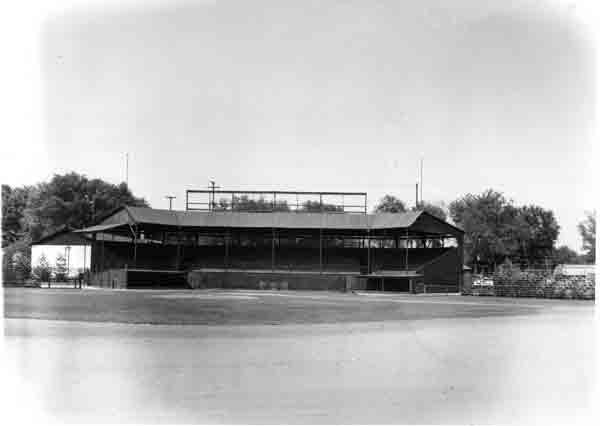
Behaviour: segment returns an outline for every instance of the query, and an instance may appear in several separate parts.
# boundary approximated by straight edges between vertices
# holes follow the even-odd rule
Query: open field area
[[[594,303],[582,301],[375,294],[350,294],[323,292],[229,291],[139,291],[4,289],[6,350],[15,363],[12,367],[47,414],[60,421],[240,423],[553,423],[572,424],[591,419],[592,393],[596,377]]]
[[[184,290],[135,290],[17,289],[4,289],[5,317],[79,321],[166,324],[232,325],[306,323],[328,323],[424,319],[443,318],[530,315],[571,309],[575,312],[590,310],[594,302],[533,299],[485,298],[458,296],[414,296],[402,294],[370,292],[346,293],[315,291],[268,291]]]

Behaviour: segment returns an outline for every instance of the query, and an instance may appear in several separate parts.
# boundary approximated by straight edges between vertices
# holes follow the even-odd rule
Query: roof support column
[[[137,267],[137,235],[138,233],[137,224],[135,225],[134,242],[134,267]]]
[[[275,269],[275,228],[272,228],[272,242],[271,263],[272,271],[276,270]]]
[[[230,236],[230,232],[229,230],[225,233],[224,237],[225,241],[224,240],[225,246],[224,265],[226,270],[229,266],[229,252]]]
[[[319,239],[319,268],[321,274],[323,271],[323,232],[322,228],[320,228]]]
[[[367,237],[366,241],[367,247],[367,274],[370,274],[371,272],[371,263],[370,248],[371,242],[370,235],[370,231],[371,230],[367,229]]]
[[[408,229],[406,229],[406,233],[405,256],[405,270],[408,270]]]

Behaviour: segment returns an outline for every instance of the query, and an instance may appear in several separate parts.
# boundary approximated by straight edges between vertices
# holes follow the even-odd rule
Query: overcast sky
[[[41,103],[43,120],[40,135],[45,161],[27,173],[13,173],[8,184],[27,184],[49,178],[53,173],[73,170],[117,183],[125,179],[125,152],[130,152],[129,184],[136,195],[146,197],[153,207],[168,208],[167,194],[176,195],[175,208],[183,208],[184,189],[205,188],[210,177],[226,189],[282,189],[312,191],[367,191],[371,207],[384,193],[393,193],[413,205],[419,158],[424,157],[424,200],[448,202],[465,194],[496,188],[519,204],[537,204],[554,211],[561,226],[560,242],[580,249],[576,225],[585,210],[593,208],[591,160],[596,88],[595,50],[574,2],[452,0],[366,2],[362,1],[169,1],[117,6],[111,3],[54,11],[44,18],[41,30]]]

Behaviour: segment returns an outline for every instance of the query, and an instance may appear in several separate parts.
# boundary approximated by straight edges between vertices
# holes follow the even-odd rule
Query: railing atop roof
[[[234,211],[267,212],[279,211],[302,212],[353,213],[367,214],[367,192],[316,192],[294,191],[271,191],[241,190],[237,191],[227,190],[208,190],[186,190],[186,210],[203,211]]]

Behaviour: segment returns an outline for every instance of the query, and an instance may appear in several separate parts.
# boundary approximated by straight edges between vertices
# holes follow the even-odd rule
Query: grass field
[[[350,294],[326,292],[246,291],[148,291],[4,289],[5,349],[12,362],[4,367],[22,383],[7,393],[6,407],[18,407],[26,401],[28,410],[15,409],[20,419],[29,420],[35,411],[54,422],[201,423],[342,423],[577,424],[591,421],[596,372],[594,302],[580,301],[444,296],[413,296],[393,294]]]
[[[330,323],[467,317],[472,318],[492,316],[533,315],[556,308],[592,306],[594,302],[452,296],[415,296],[387,293],[351,293],[288,291],[226,291],[222,290],[170,291],[131,290],[13,289],[4,289],[5,317],[81,321],[137,323],[222,325],[239,324]]]

